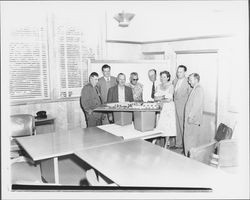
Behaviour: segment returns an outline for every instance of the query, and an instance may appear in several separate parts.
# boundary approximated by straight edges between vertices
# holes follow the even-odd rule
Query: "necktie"
[[[95,87],[97,94],[99,97],[101,103],[102,105],[102,100],[98,89],[99,88]]]
[[[155,82],[153,82],[151,96],[151,98],[154,99],[155,91]]]

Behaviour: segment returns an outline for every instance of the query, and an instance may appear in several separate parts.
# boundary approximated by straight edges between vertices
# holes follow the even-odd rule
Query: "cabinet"
[[[55,117],[48,115],[47,118],[43,119],[35,119],[36,134],[41,134],[46,133],[55,132]]]

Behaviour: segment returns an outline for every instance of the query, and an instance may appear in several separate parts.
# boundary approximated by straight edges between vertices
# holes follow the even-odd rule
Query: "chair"
[[[219,155],[218,160],[218,167],[233,167],[238,165],[238,145],[237,140],[230,139],[232,140],[224,140],[219,142],[217,146],[217,154]]]
[[[11,182],[12,184],[16,184],[37,183],[43,183],[42,181],[41,174],[40,165],[35,166],[27,162],[21,162],[17,161],[19,162],[13,162],[11,165]]]
[[[59,186],[63,184],[49,183],[44,183],[42,179],[40,164],[36,165],[33,164],[28,162],[19,160],[17,162],[15,159],[15,162],[12,162],[11,167],[11,184],[14,185],[27,185],[50,186]]]
[[[231,139],[233,131],[229,129],[229,134],[222,134],[222,133],[218,131],[220,129],[221,131],[221,123],[219,127],[215,136],[215,140],[208,144],[202,145],[198,147],[191,148],[189,152],[189,157],[196,160],[217,168],[222,168],[227,167],[229,170],[229,167],[236,167],[238,163],[237,162],[238,150],[237,141]]]
[[[12,115],[11,118],[11,157],[14,158],[18,157],[20,154],[21,150],[17,143],[16,144],[15,138],[18,137],[30,136],[34,134],[36,134],[35,129],[35,123],[34,116],[33,116],[29,114],[19,114],[15,115]]]
[[[33,116],[29,114],[16,114],[18,115],[13,115],[9,118],[11,118],[11,180],[12,184],[18,184],[23,183],[21,184],[30,183],[42,183],[40,167],[39,165],[37,166],[33,165],[29,158],[22,156],[21,155],[21,149],[18,145],[15,140],[15,138],[19,137],[30,136],[34,134],[35,134],[35,121]]]
[[[189,153],[189,157],[193,159],[204,163],[208,165],[211,165],[212,156],[214,152],[216,145],[216,143],[215,142],[211,142],[213,143],[206,144],[199,147],[193,148],[190,149]]]
[[[79,101],[81,109],[83,112],[85,119],[86,127],[88,127],[88,123],[86,113],[82,104],[81,98],[82,98],[80,95]]]

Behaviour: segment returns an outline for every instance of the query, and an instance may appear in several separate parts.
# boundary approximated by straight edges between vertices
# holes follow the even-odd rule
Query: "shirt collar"
[[[109,81],[108,80],[110,81],[110,77],[106,78],[108,77],[104,77],[105,81]]]
[[[123,89],[126,87],[124,85],[123,87],[118,84],[118,86],[117,84],[118,88]]]

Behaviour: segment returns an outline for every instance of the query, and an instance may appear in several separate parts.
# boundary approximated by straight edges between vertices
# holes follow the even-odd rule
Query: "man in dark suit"
[[[179,148],[183,149],[183,136],[184,116],[184,108],[188,98],[191,88],[185,75],[186,71],[187,71],[187,67],[183,65],[179,65],[177,69],[176,75],[176,79],[173,80],[174,90],[174,100],[176,111],[176,124],[177,134],[175,142],[176,147]]]
[[[133,93],[131,88],[125,85],[126,81],[126,77],[125,74],[121,73],[119,73],[117,77],[117,79],[118,85],[111,87],[108,92],[107,102],[109,103],[120,102],[132,102],[134,101],[133,97]],[[112,114],[111,114],[107,117],[109,117],[109,121],[112,122],[113,120]]]
[[[100,95],[97,87],[96,86],[96,85],[98,81],[98,73],[94,72],[92,72],[89,77],[89,83],[86,84],[83,88],[81,92],[81,99],[80,97],[81,105],[82,107],[85,115],[85,119],[86,121],[87,127],[91,127],[100,125],[102,124],[101,119],[102,121],[102,113],[94,112],[92,111],[96,108],[102,104]]]
[[[131,88],[125,85],[126,81],[126,77],[125,74],[121,73],[119,73],[117,77],[117,79],[118,85],[111,87],[108,92],[107,101],[108,103],[115,102],[132,102],[134,101],[133,97],[133,93]]]

